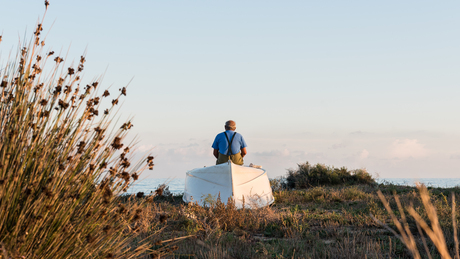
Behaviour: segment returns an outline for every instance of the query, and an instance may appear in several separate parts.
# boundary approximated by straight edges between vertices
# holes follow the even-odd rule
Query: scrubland
[[[168,241],[170,252],[165,258],[414,258],[441,258],[438,245],[426,235],[433,227],[428,211],[418,189],[413,187],[376,183],[365,170],[348,171],[344,168],[337,169],[321,165],[312,166],[306,163],[287,173],[288,181],[279,179],[271,180],[276,202],[271,206],[259,209],[236,209],[231,202],[226,205],[218,200],[207,208],[183,203],[180,195],[167,195],[157,196],[149,203],[142,220],[147,228],[152,221],[163,229],[157,238]],[[458,219],[459,206],[454,206],[455,221],[452,220],[452,197],[459,198],[460,188],[428,188],[427,192],[437,215],[440,228],[445,237],[445,250],[452,255],[456,254],[457,245],[453,235],[454,225]],[[302,188],[295,189],[296,175],[306,168],[310,170],[310,183],[318,183],[319,179],[330,178],[340,170],[345,178],[352,176],[357,172],[361,182],[357,184],[355,178],[350,182],[334,181]],[[417,251],[410,249],[398,229],[399,221],[407,238],[411,234]],[[426,231],[409,213],[410,207],[427,222]],[[379,191],[389,203],[389,207],[393,212],[389,213],[379,195]],[[395,200],[395,194],[401,205],[400,211]],[[148,236],[149,231],[143,228],[144,236]],[[300,183],[305,183],[305,179],[302,175]],[[393,221],[392,215],[397,218],[397,222]],[[187,237],[179,240],[173,240],[181,237]]]

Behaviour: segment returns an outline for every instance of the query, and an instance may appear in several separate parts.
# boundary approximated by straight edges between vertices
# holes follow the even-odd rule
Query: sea
[[[142,179],[136,182],[132,187],[127,190],[127,194],[133,194],[139,192],[144,192],[146,195],[154,191],[163,184],[167,186],[167,190],[172,194],[181,194],[184,192],[185,182],[185,178],[145,178],[147,179]],[[416,181],[422,183],[429,187],[439,187],[443,188],[460,187],[460,178],[421,178],[417,179],[409,178],[381,178],[377,179],[377,183],[389,183],[397,185],[414,186],[416,185]]]

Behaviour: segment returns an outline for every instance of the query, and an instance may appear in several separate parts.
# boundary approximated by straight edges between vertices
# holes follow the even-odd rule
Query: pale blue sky
[[[152,149],[156,157],[156,170],[145,172],[144,177],[184,177],[186,170],[213,164],[211,145],[215,135],[221,131],[226,120],[233,119],[248,143],[247,163],[261,164],[272,177],[285,174],[286,169],[306,161],[353,169],[364,167],[382,177],[457,177],[460,169],[459,101],[460,87],[460,2],[449,1],[192,1],[52,1],[45,22],[45,34],[51,27],[46,46],[66,53],[70,47],[67,61],[77,60],[87,48],[86,81],[105,72],[103,85],[117,89],[126,85],[132,78],[121,116],[135,115],[133,132],[141,139],[140,150]],[[0,49],[3,60],[27,29],[31,33],[38,18],[43,14],[44,6],[41,0],[2,1],[0,12],[0,30],[4,37]]]

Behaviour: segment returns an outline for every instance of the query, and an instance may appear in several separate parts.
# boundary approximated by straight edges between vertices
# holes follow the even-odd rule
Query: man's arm
[[[246,148],[241,148],[241,156],[244,157],[247,153],[247,152]]]
[[[218,159],[218,155],[219,153],[218,149],[213,149],[213,155],[214,155],[216,159]]]

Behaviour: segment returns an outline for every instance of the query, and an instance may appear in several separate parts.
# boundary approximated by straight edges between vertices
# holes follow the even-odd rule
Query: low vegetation
[[[444,253],[455,254],[458,247],[454,236],[460,208],[452,205],[452,198],[460,199],[460,188],[429,188],[421,193],[416,187],[400,186],[389,184],[378,184],[373,181],[369,184],[349,184],[316,186],[302,189],[278,188],[284,180],[271,180],[274,187],[275,204],[259,209],[236,209],[230,200],[226,205],[220,201],[206,207],[182,203],[182,195],[168,195],[154,198],[145,211],[145,222],[153,222],[164,219],[158,227],[165,229],[157,236],[158,240],[172,240],[175,251],[171,251],[165,258],[414,258],[414,246],[407,246],[407,240],[413,243],[419,252],[420,258],[442,258],[437,244],[429,236],[430,230],[422,228],[433,224],[418,224],[416,219],[408,216],[416,212],[426,222],[431,222],[433,211],[424,206],[428,196],[439,221],[439,231],[444,234],[445,240]],[[405,240],[399,232],[398,224],[401,220],[404,232],[411,231],[412,239]],[[143,235],[148,236],[147,229]],[[420,233],[417,225],[421,226]]]
[[[308,162],[302,164],[298,164],[298,169],[289,169],[286,178],[285,187],[291,189],[301,189],[315,186],[334,185],[342,185],[365,184],[375,184],[376,182],[368,172],[364,169],[348,170],[346,167],[338,168],[321,164],[312,165]]]

